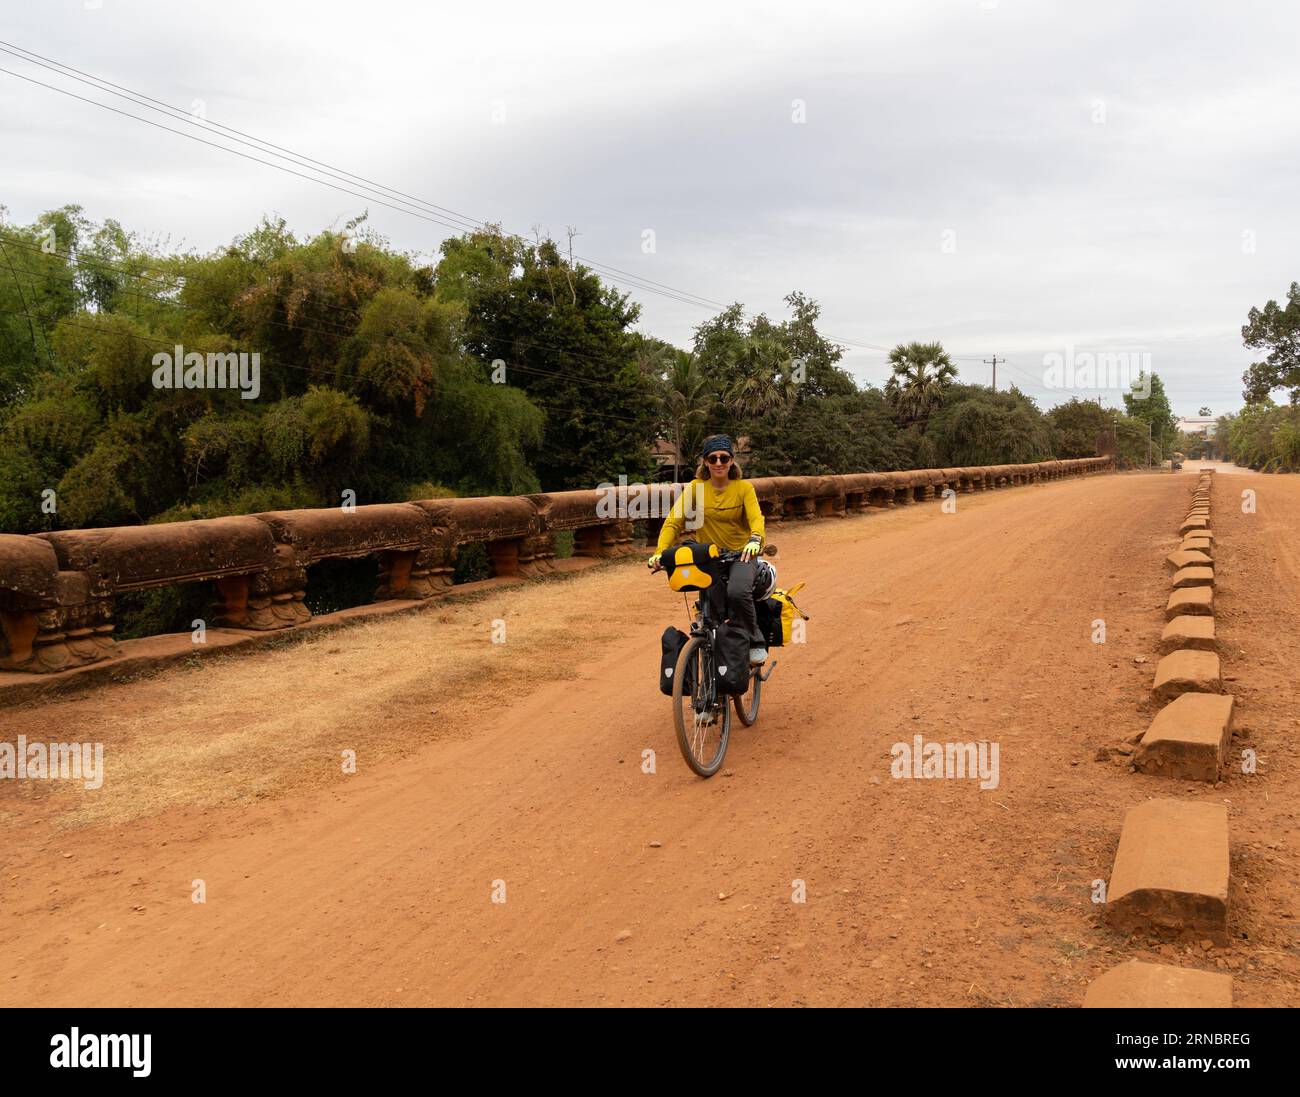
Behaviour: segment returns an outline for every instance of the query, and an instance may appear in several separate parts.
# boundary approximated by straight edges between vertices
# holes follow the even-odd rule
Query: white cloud
[[[783,295],[796,287],[819,299],[831,334],[872,344],[941,337],[972,380],[988,378],[980,356],[1007,355],[998,378],[1018,378],[1031,393],[1045,354],[1063,347],[1149,349],[1178,411],[1236,406],[1249,353],[1239,343],[1247,308],[1286,293],[1300,239],[1292,212],[1300,96],[1292,57],[1300,15],[1287,5],[1258,9],[1199,2],[1149,11],[1118,2],[1087,5],[965,2],[855,6],[661,4],[622,11],[607,4],[418,6],[402,3],[228,3],[207,7],[107,0],[95,11],[78,4],[17,8],[4,35],[18,44],[185,108],[202,99],[208,117],[448,207],[519,230],[580,228],[579,253],[709,298],[779,314]],[[306,234],[369,209],[372,223],[399,247],[432,254],[446,229],[205,147],[0,74],[6,160],[2,201],[17,221],[69,202],[143,232],[213,248],[275,210]],[[706,311],[640,291],[644,328],[684,345]],[[1,54],[0,66],[147,114]],[[854,350],[847,362],[863,379],[881,380],[883,355]],[[792,100],[806,103],[807,123],[791,123]],[[655,254],[640,250],[643,229],[656,231]],[[944,232],[955,233],[956,251],[941,250]],[[1255,233],[1256,251],[1242,252],[1245,231]]]

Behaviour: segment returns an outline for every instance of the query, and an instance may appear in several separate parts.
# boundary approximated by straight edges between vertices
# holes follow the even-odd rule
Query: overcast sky
[[[941,339],[967,380],[988,382],[987,356],[999,355],[998,387],[1013,381],[1047,406],[1074,394],[1044,387],[1045,354],[1148,352],[1179,414],[1239,407],[1242,371],[1255,356],[1239,340],[1248,308],[1282,296],[1300,273],[1300,233],[1294,213],[1300,190],[1300,7],[1292,3],[1051,3],[1008,0],[850,4],[608,4],[225,1],[182,5],[154,0],[0,0],[4,40],[476,219],[559,236],[576,225],[576,253],[690,294],[783,316],[783,295],[796,288],[820,301],[828,334],[866,345]],[[450,229],[173,135],[0,72],[4,126],[0,200],[17,223],[69,202],[175,245],[210,250],[276,212],[302,235],[337,226],[363,211],[396,248],[432,255]],[[685,347],[710,308],[639,290],[643,329]],[[0,66],[163,122],[163,118],[1,53]],[[885,354],[853,346],[844,362],[861,380],[882,383]]]

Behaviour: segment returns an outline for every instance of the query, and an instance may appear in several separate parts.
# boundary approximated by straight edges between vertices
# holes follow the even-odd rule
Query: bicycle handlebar
[[[720,564],[729,564],[739,561],[742,557],[742,550],[721,550],[717,558]],[[774,545],[768,544],[761,549],[761,554],[767,556],[776,556],[776,549]],[[651,575],[666,570],[660,562],[649,568]]]

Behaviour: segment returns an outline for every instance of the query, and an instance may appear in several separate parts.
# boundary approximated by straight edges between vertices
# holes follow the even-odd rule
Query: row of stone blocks
[[[1154,699],[1164,703],[1140,741],[1132,760],[1139,771],[1184,779],[1217,782],[1226,764],[1232,731],[1233,697],[1224,694],[1214,626],[1214,557],[1210,517],[1213,476],[1211,470],[1201,470],[1189,512],[1181,527],[1182,543],[1166,560],[1173,573],[1161,649],[1152,689]],[[1105,922],[1118,932],[1187,935],[1222,945],[1228,942],[1229,847],[1226,807],[1220,804],[1154,798],[1127,812],[1106,896]],[[1092,982],[1084,1001],[1086,1007],[1230,1007],[1233,999],[1230,975],[1130,960]]]
[[[375,600],[418,600],[438,596],[453,587],[458,554],[469,544],[483,544],[495,577],[543,577],[556,569],[555,534],[572,531],[575,557],[604,558],[633,552],[633,520],[645,519],[648,537],[654,538],[678,485],[608,485],[597,489],[516,496],[426,500],[404,503],[276,512],[168,524],[65,531],[26,536],[0,534],[0,671],[51,673],[102,660],[115,654],[113,607],[116,595],[145,589],[203,582],[213,583],[215,600],[207,622],[218,627],[258,631],[295,627],[311,618],[305,602],[308,568],[324,560],[374,556],[378,572]],[[773,522],[840,516],[926,501],[948,490],[967,493],[1099,472],[1114,465],[1109,457],[1012,465],[751,480],[766,516]]]

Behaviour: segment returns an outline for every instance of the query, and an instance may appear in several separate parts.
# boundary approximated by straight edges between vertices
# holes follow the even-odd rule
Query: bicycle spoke
[[[703,776],[708,776],[720,765],[730,718],[731,700],[729,696],[715,695],[712,668],[712,656],[707,639],[696,636],[690,641],[693,646],[684,666],[679,666],[679,671],[690,678],[692,688],[686,692],[684,679],[678,685],[676,694],[678,709],[675,717],[679,745],[690,766]]]

